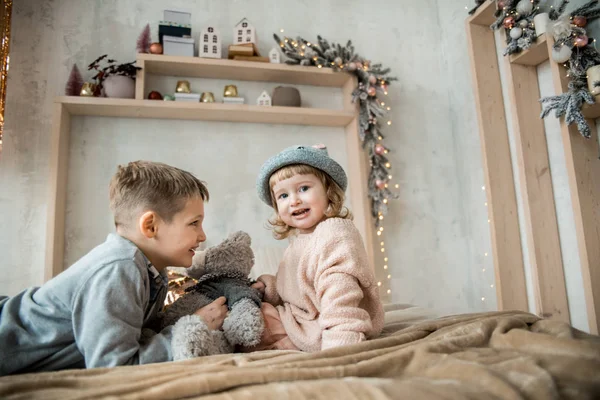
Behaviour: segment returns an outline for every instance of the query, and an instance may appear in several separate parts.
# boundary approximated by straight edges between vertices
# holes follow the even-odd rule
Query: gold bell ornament
[[[215,101],[214,94],[211,92],[203,92],[200,98],[200,102],[209,103],[214,103]]]
[[[185,80],[181,80],[177,82],[176,91],[178,93],[191,93],[190,85],[189,81]]]
[[[85,82],[82,86],[80,93],[80,96],[89,97],[94,97],[94,95],[97,89],[97,85],[94,83],[89,82]]]
[[[238,97],[238,93],[237,88],[235,85],[226,85],[224,89],[223,97]]]

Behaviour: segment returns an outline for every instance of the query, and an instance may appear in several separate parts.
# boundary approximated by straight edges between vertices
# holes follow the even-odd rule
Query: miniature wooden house
[[[254,27],[245,17],[234,27],[233,38],[233,44],[238,44],[253,43],[257,45],[256,32]]]
[[[263,91],[259,97],[257,99],[257,105],[260,106],[270,106],[272,105],[271,100],[271,96],[265,91]]]
[[[202,30],[200,37],[198,53],[199,57],[206,58],[221,58],[221,38],[219,33],[217,29],[211,26],[208,26]]]
[[[281,61],[281,56],[279,50],[276,48],[272,48],[269,53],[269,62],[272,63],[280,63]]]

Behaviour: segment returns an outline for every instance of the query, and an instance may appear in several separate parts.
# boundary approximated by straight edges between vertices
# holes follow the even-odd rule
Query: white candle
[[[535,27],[536,35],[539,36],[545,33],[547,28],[548,23],[550,22],[549,15],[548,13],[541,13],[535,16],[534,17],[534,23]]]

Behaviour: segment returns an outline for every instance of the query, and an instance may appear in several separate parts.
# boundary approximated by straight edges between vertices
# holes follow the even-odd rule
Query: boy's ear
[[[157,231],[157,225],[158,219],[156,214],[152,211],[146,211],[139,219],[139,227],[140,231],[144,236],[148,238],[152,238],[156,235]]]

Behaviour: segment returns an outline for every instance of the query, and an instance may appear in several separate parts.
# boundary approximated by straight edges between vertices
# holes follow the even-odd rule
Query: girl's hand
[[[264,297],[266,286],[263,281],[257,281],[257,282],[251,285],[251,287],[255,289],[260,293],[261,297]]]
[[[222,327],[224,320],[227,316],[228,310],[226,303],[226,298],[222,296],[211,303],[197,310],[194,314],[199,316],[203,319],[207,326],[211,330],[218,330]]]

